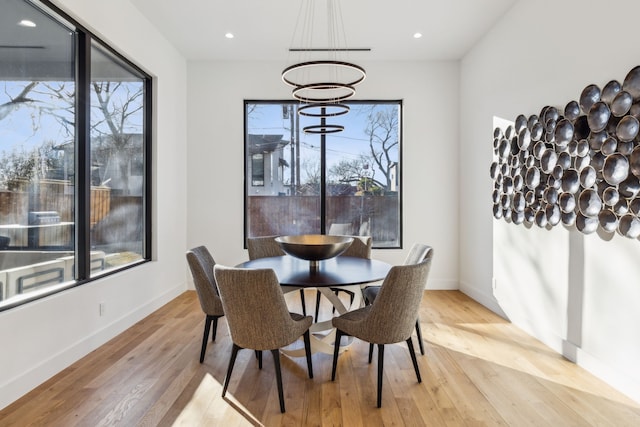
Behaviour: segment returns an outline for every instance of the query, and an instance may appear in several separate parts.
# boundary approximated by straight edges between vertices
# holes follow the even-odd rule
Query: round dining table
[[[288,255],[255,259],[237,265],[238,268],[269,268],[274,270],[285,293],[303,288],[315,288],[332,303],[338,313],[343,314],[349,310],[330,288],[340,288],[354,293],[354,300],[350,307],[357,308],[363,306],[363,301],[361,287],[366,284],[383,280],[391,268],[390,264],[378,260],[344,256],[340,256],[320,261],[317,268],[312,268],[309,261],[300,259]],[[311,351],[333,354],[333,344],[335,340],[335,331],[330,320],[315,323],[310,327],[311,337]],[[300,357],[305,356],[303,347],[295,349],[283,349],[282,352],[291,356]],[[347,344],[341,347],[340,351],[344,351],[350,343],[350,338]]]

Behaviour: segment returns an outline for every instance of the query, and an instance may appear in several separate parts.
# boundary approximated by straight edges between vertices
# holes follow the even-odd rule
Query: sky
[[[56,142],[63,143],[72,140],[73,136],[66,131],[55,118],[28,104],[17,104],[10,107],[9,113],[0,122],[0,152],[10,152],[15,149],[23,148],[28,151],[34,147],[42,145],[46,141],[52,140]],[[27,83],[10,81],[0,83],[0,106],[8,102],[19,94]],[[45,97],[33,92],[26,96],[41,101],[38,105],[44,105]]]
[[[56,119],[30,104],[17,104],[0,122],[0,155],[14,151],[28,151],[48,141],[52,141],[57,145],[72,141],[73,137]],[[353,103],[349,112],[345,115],[326,119],[327,123],[344,125],[344,131],[327,135],[327,164],[329,168],[334,164],[342,160],[358,160],[362,154],[370,155],[369,141],[365,131],[368,123],[366,108],[370,105]],[[282,134],[284,140],[291,140],[290,119],[283,118],[282,104],[261,104],[251,113],[248,123],[249,133],[258,134]],[[300,132],[302,158],[319,159],[320,136]],[[27,82],[16,82],[10,81],[0,83],[0,107],[18,95]],[[38,101],[37,105],[56,105],[46,94],[32,91],[27,96]],[[320,124],[320,118],[300,116],[300,126]],[[381,171],[376,171],[374,177],[380,180],[384,176]],[[58,101],[61,107],[69,102]],[[394,160],[398,160],[397,149]],[[284,158],[290,163],[291,158]],[[304,175],[304,166],[301,170]]]
[[[344,131],[332,134],[327,134],[326,138],[327,144],[327,167],[344,159],[349,160],[359,159],[361,154],[370,155],[369,140],[365,132],[368,123],[367,118],[366,106],[361,104],[350,104],[351,110],[345,115],[326,119],[327,123],[344,125]],[[289,141],[291,137],[290,130],[290,119],[283,119],[282,104],[262,104],[251,113],[248,123],[248,132],[254,134],[283,134],[283,139]],[[318,159],[320,144],[320,136],[300,132],[301,143],[303,147],[301,151],[303,156],[308,155]],[[301,127],[311,124],[319,124],[320,118],[307,117],[301,116],[300,121]],[[377,171],[375,177],[379,179],[383,177],[381,172]],[[396,150],[395,160],[398,161],[398,155]]]
[[[74,119],[68,112],[63,111],[73,100],[57,100],[41,84],[25,96],[35,102],[14,104],[10,107],[2,107],[19,95],[24,87],[31,82],[5,81],[0,83],[0,154],[4,152],[9,153],[15,149],[28,151],[48,141],[53,141],[56,145],[70,142],[74,140],[74,136],[54,117],[42,108],[59,108],[56,114],[64,114],[72,124]],[[137,113],[129,117],[128,122],[137,126],[125,128],[125,130],[133,133],[140,132],[142,117],[141,113]],[[118,94],[121,94],[123,99],[128,95],[123,84],[120,92],[113,95],[112,104],[119,103]],[[66,91],[73,91],[73,86],[69,87],[70,83],[65,81]],[[133,92],[139,83],[131,83]],[[4,115],[2,108],[9,108],[8,114]],[[52,87],[56,87],[57,82],[48,82]],[[102,131],[109,133],[108,129],[104,125]],[[96,116],[96,120],[103,118]]]

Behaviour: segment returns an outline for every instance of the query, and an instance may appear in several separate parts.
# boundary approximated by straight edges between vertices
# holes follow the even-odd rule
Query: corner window
[[[150,258],[149,208],[150,146],[149,122],[151,78],[61,12],[34,1],[6,0],[0,6],[0,24],[5,30],[0,48],[0,182],[0,311],[85,282],[92,278],[135,265]]]
[[[401,106],[401,101],[364,101],[347,103],[350,111],[346,115],[325,119],[344,128],[342,132],[321,134],[305,133],[304,128],[319,125],[321,118],[298,115],[300,105],[293,101],[245,101],[245,238],[269,235],[302,234],[340,234],[373,236],[373,248],[401,248]],[[255,156],[258,152],[262,157],[262,187],[256,188]]]

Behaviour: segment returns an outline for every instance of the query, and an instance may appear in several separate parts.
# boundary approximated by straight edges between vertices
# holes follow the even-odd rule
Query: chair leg
[[[306,316],[306,305],[305,301],[304,288],[301,288],[299,292],[300,292],[300,296],[302,308],[303,315]]]
[[[350,298],[350,308],[353,304],[354,298],[355,298],[355,294],[352,292],[344,290],[344,292],[349,294]],[[339,290],[336,290],[334,291],[336,296],[339,296]],[[332,309],[332,313],[335,313],[335,305]]]
[[[382,391],[383,371],[384,349],[384,344],[378,344],[378,380],[377,389],[378,387],[377,394],[377,407],[380,408],[381,406]]]
[[[281,414],[285,412],[282,380],[280,362],[280,356],[279,349],[274,349],[276,350],[271,350],[273,356],[275,369],[276,373],[276,377],[278,389],[279,398]]]
[[[213,326],[212,337],[212,342],[214,342],[216,338],[217,328],[218,322],[218,318],[220,318],[216,316],[212,318],[213,322]]]
[[[370,343],[369,346],[369,350],[368,361],[369,365],[372,361],[372,356],[373,352],[374,344]]]
[[[341,330],[340,329],[336,329],[336,337],[334,347],[334,353],[332,367],[332,373],[331,380],[334,381],[336,372],[338,353],[339,355],[339,350],[341,338],[343,334]]]
[[[228,367],[222,392],[222,397],[224,397],[226,393],[235,362],[237,354],[240,348],[235,344],[233,344],[232,348],[232,352]]]
[[[321,295],[320,291],[317,291],[316,298],[315,318],[315,320],[316,324],[318,322],[319,310]]]
[[[421,383],[421,377],[414,348],[411,337],[406,341],[409,348],[410,355],[412,360],[413,364],[416,374],[418,383]]]
[[[306,357],[308,368],[308,370],[309,378],[313,378],[313,371],[311,353],[310,337],[310,333],[308,329],[303,335]]]
[[[262,351],[260,350],[256,350],[256,357],[258,360],[258,366],[261,371],[262,368]]]
[[[207,315],[205,319],[205,324],[203,337],[201,350],[200,357],[200,363],[203,363],[204,358],[206,353],[207,341],[209,334],[211,326],[211,323],[213,319],[211,316]]]
[[[420,325],[420,319],[418,318],[417,322],[416,320],[416,325],[415,327],[418,340],[418,342],[421,354],[423,355],[425,354]]]

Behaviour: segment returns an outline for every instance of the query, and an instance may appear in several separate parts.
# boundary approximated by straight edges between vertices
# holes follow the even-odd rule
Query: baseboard
[[[640,404],[640,379],[631,377],[626,373],[622,373],[612,368],[601,361],[597,358],[571,343],[565,340],[564,344],[563,355],[584,369],[605,382],[631,399]]]
[[[0,385],[0,410],[19,398],[105,343],[184,292],[185,284],[179,284],[145,304],[115,320],[92,334],[81,339],[75,343],[43,360],[37,365]]]
[[[471,298],[484,306],[493,312],[502,317],[506,319],[508,318],[507,316],[498,303],[494,296],[464,282],[460,282],[459,290]]]
[[[582,349],[552,331],[545,328],[535,328],[530,320],[523,316],[521,316],[517,313],[511,312],[509,316],[510,321],[525,332],[539,340],[551,349],[587,371],[636,402],[640,403],[640,379],[630,377],[629,375],[618,371]]]
[[[454,280],[441,279],[437,279],[429,278],[427,284],[427,289],[432,290],[459,290],[458,282]]]

